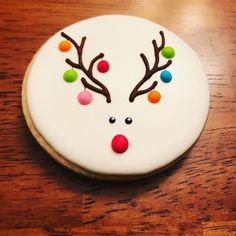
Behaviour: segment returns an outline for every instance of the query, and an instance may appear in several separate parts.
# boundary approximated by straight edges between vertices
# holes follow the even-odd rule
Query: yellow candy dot
[[[161,97],[161,95],[158,91],[154,90],[148,93],[148,98],[149,102],[154,103],[158,103],[160,101]]]
[[[63,52],[66,52],[70,50],[71,49],[71,45],[69,41],[65,40],[63,41],[61,41],[59,45],[59,50]]]

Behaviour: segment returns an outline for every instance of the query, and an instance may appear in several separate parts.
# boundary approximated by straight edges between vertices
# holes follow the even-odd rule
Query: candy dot
[[[102,73],[105,73],[109,70],[109,66],[110,67],[108,62],[106,60],[102,60],[98,63],[97,67],[98,71]]]
[[[126,125],[127,124],[131,124],[133,120],[132,119],[131,117],[127,117],[125,120]]]
[[[165,70],[161,72],[160,77],[163,82],[168,83],[172,80],[172,75],[169,71]]]
[[[169,59],[173,58],[175,56],[175,52],[173,48],[169,46],[165,47],[161,50],[161,52],[162,56]]]
[[[115,117],[110,117],[109,120],[110,123],[112,124],[116,122],[116,121]]]
[[[59,45],[59,50],[63,52],[66,52],[70,50],[71,49],[71,45],[69,41],[65,40],[63,41],[61,41]]]
[[[68,70],[64,73],[63,77],[66,82],[71,83],[77,80],[78,76],[78,73],[76,71],[72,70]]]
[[[78,102],[82,105],[87,105],[91,103],[93,99],[93,96],[91,92],[87,91],[83,91],[79,93],[78,98]]]
[[[161,95],[158,91],[154,90],[148,93],[148,98],[149,102],[154,103],[158,103],[160,101],[161,97]]]
[[[112,140],[111,144],[113,151],[120,154],[120,153],[124,153],[128,148],[129,144],[128,139],[123,135],[121,134],[117,134],[119,135],[114,136]]]

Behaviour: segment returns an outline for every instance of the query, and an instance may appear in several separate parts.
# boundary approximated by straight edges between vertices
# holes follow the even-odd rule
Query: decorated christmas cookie
[[[152,174],[168,167],[190,148],[200,135],[207,117],[209,101],[208,83],[200,62],[193,50],[182,40],[162,26],[144,19],[129,16],[109,15],[85,20],[67,27],[54,35],[42,46],[32,61],[26,73],[23,88],[23,109],[29,128],[42,147],[54,158],[65,166],[79,173],[94,177],[108,179],[134,179]]]

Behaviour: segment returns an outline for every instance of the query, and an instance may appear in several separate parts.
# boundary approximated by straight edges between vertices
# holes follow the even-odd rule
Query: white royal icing
[[[199,59],[190,47],[178,37],[163,27],[147,20],[130,16],[108,15],[88,19],[69,26],[54,35],[43,45],[34,59],[28,75],[27,90],[27,101],[30,114],[36,128],[50,145],[67,160],[92,172],[113,175],[133,175],[146,174],[169,164],[191,147],[201,133],[207,116],[209,104],[209,92],[207,80]],[[62,31],[74,39],[79,44],[83,36],[87,37],[84,47],[83,54],[84,65],[88,66],[91,60],[101,52],[105,54],[104,59],[109,62],[110,68],[108,72],[104,73],[98,72],[96,62],[93,70],[94,76],[108,88],[111,95],[112,103],[107,103],[104,96],[89,90],[93,96],[92,102],[88,105],[82,105],[78,102],[77,97],[84,87],[80,80],[82,77],[95,86],[81,70],[75,69],[79,75],[78,80],[73,83],[66,83],[63,79],[64,72],[72,68],[65,61],[66,57],[78,63],[78,56],[74,47],[69,52],[61,52],[58,48],[59,43],[65,39],[60,35]],[[134,87],[142,78],[145,72],[145,67],[139,53],[144,53],[152,66],[155,58],[153,49],[152,40],[156,39],[158,46],[161,42],[160,29],[164,32],[166,45],[174,48],[175,56],[167,70],[171,72],[173,78],[170,83],[163,83],[160,78],[160,71],[153,75],[141,88],[148,88],[155,80],[159,81],[156,89],[162,96],[159,103],[153,104],[148,101],[147,94],[136,97],[132,104],[129,100],[129,96]],[[112,138],[119,133],[125,135],[129,141],[129,146],[126,152],[119,154],[114,152],[111,147]],[[124,122],[127,117],[132,117],[133,123],[128,125]],[[165,64],[168,60],[160,55],[160,65]],[[109,123],[109,117],[115,117],[117,121],[113,124]]]

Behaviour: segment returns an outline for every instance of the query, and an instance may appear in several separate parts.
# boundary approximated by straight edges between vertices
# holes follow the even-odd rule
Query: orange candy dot
[[[59,50],[63,52],[66,52],[70,50],[71,49],[71,45],[69,41],[65,40],[63,41],[61,41],[59,45]]]
[[[148,98],[149,102],[154,103],[158,103],[160,101],[161,97],[161,95],[158,91],[154,90],[148,93]]]

